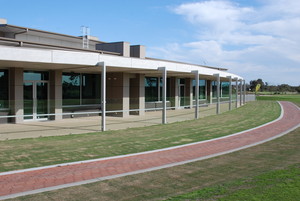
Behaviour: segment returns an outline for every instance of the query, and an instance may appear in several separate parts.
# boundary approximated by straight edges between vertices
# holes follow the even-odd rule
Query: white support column
[[[235,80],[236,84],[236,102],[235,103],[237,109],[238,106],[238,79],[236,76]]]
[[[232,110],[232,77],[230,76],[226,77],[229,79],[229,110]]]
[[[106,129],[106,66],[104,62],[100,62],[96,65],[101,66],[101,102],[102,118],[101,131],[105,131]]]
[[[196,71],[192,71],[195,75],[195,84],[196,82],[195,89],[195,99],[196,103],[195,110],[195,119],[198,119],[199,117],[199,72],[197,69]]]
[[[216,110],[216,114],[220,114],[220,75],[219,74],[215,74],[213,75],[217,78],[216,82],[217,80],[217,101]]]
[[[210,87],[210,94],[209,92],[210,100],[210,104],[214,103],[213,102],[212,99],[213,101],[213,89],[212,84],[213,86],[213,82],[211,79],[210,84],[211,82]]]
[[[243,82],[243,89],[244,87],[243,92],[243,104],[247,103],[246,102],[246,84],[244,79]]]
[[[242,84],[242,79],[238,80],[240,81],[240,106],[242,106],[242,93],[243,89]]]
[[[166,116],[166,90],[167,86],[166,88],[167,80],[167,72],[166,67],[159,67],[158,70],[162,71],[162,85],[163,83],[162,90],[162,104],[163,108],[162,113],[162,124],[166,124],[167,123]]]
[[[222,86],[222,82],[220,82],[220,98],[223,98],[223,91]]]
[[[192,110],[193,106],[193,79],[189,79],[190,81],[189,85],[190,84],[189,98],[190,96],[189,101],[190,99],[190,107]]]

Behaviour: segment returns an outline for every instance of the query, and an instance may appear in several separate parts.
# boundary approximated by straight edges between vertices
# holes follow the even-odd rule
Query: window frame
[[[99,99],[99,103],[89,104],[83,104],[83,79],[84,75],[95,75],[97,80],[97,77],[99,77],[100,81],[99,79],[100,89],[98,90],[101,90],[101,74],[83,73],[77,73],[67,72],[63,72],[62,75],[63,76],[67,74],[74,74],[79,75],[79,104],[71,104],[65,105],[64,102],[63,93],[62,96],[62,107],[65,108],[79,107],[92,106],[100,106],[101,104],[101,93],[98,94],[100,96]],[[62,93],[64,92],[63,87],[63,78],[62,81]],[[97,96],[97,94],[95,95]],[[95,98],[97,99],[97,97]]]
[[[9,75],[10,73],[8,69],[0,69],[0,72],[6,72],[7,74],[7,100],[8,104],[7,102],[7,107],[3,107],[2,109],[0,106],[0,111],[6,111],[10,109],[10,77]]]

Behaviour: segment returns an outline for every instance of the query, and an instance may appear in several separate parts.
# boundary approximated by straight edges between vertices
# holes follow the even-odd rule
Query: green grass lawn
[[[206,117],[201,119],[176,123],[139,128],[78,135],[72,135],[52,137],[45,137],[30,139],[10,140],[0,141],[0,172],[55,164],[67,162],[91,159],[140,152],[205,140],[223,136],[244,130],[249,129],[276,119],[280,113],[280,107],[276,102],[264,101],[251,102],[235,110],[218,115]]]
[[[195,200],[220,200],[224,201],[239,200],[265,200],[263,201],[272,200],[289,200],[291,201],[300,199],[300,163],[295,165],[278,170],[272,170],[257,176],[238,180],[229,182],[221,185],[217,185],[210,187],[204,188],[200,190],[178,196],[168,199],[168,201]]]
[[[296,94],[294,95],[271,95],[257,96],[257,100],[261,100],[278,101],[288,101],[292,102],[296,104],[300,107],[300,94]]]
[[[290,201],[298,200],[299,196],[300,138],[300,128],[299,128],[282,137],[260,145],[229,154],[205,160],[178,166],[140,174],[134,175],[73,187],[37,194],[16,198],[11,200],[33,201],[48,200],[58,200],[62,201],[67,200],[77,201],[86,200],[119,201],[163,200],[167,199],[174,200],[256,200],[292,200]]]

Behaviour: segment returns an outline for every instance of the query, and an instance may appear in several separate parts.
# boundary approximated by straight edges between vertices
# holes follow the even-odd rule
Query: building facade
[[[132,115],[144,115],[146,110],[157,109],[178,109],[188,107],[197,107],[203,103],[212,104],[226,98],[231,101],[235,100],[233,90],[242,92],[244,84],[243,77],[230,73],[226,69],[151,58],[146,57],[146,48],[141,45],[131,45],[127,42],[106,43],[90,36],[83,36],[77,37],[7,24],[3,18],[0,22],[0,123],[20,123],[24,121],[55,120],[87,115],[115,115],[125,117]],[[232,88],[232,83],[236,83],[236,87]]]

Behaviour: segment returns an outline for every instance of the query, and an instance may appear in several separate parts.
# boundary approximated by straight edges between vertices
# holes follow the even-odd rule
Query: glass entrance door
[[[48,82],[46,81],[26,81],[23,86],[24,88],[24,115],[26,115],[23,120],[44,120],[48,118],[47,114],[48,112]]]

